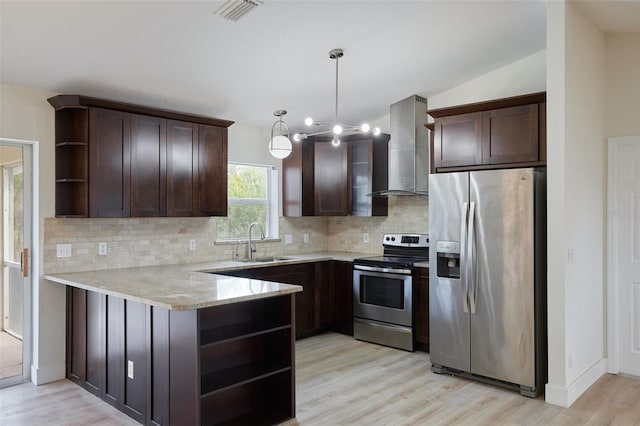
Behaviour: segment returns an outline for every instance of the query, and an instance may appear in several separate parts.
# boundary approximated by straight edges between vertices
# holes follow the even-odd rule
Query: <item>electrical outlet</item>
[[[369,234],[365,232],[364,234],[363,232],[363,242],[365,243],[369,243]]]
[[[134,362],[130,360],[128,360],[127,363],[127,376],[128,378],[133,380],[134,378]]]
[[[189,242],[189,250],[191,251],[195,251],[196,249],[196,240],[194,239],[190,239]]]
[[[573,264],[575,261],[575,251],[573,248],[569,248],[567,254],[567,259],[569,264]]]
[[[292,244],[292,234],[286,234],[284,235],[285,237],[285,244]]]
[[[105,242],[99,242],[98,249],[98,254],[102,256],[107,255],[107,243]]]
[[[305,243],[309,243],[309,235],[308,233],[304,233],[303,236],[303,242]]]
[[[57,258],[68,258],[72,256],[72,245],[70,244],[57,244],[56,246],[56,250]]]

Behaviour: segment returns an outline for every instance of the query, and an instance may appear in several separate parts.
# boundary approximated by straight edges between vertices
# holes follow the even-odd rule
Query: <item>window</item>
[[[23,246],[23,174],[22,165],[3,166],[4,196],[4,223],[6,235],[5,238],[5,260],[16,263],[20,262]]]
[[[226,218],[217,218],[217,240],[228,240],[247,239],[249,225],[253,222],[259,222],[263,227],[267,238],[278,238],[277,167],[270,165],[259,165],[228,162],[228,213]]]

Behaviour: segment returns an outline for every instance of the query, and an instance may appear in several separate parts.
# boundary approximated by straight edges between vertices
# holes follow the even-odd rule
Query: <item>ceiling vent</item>
[[[256,7],[263,4],[263,0],[229,0],[219,7],[214,13],[220,16],[225,19],[233,21],[238,21],[238,20]]]

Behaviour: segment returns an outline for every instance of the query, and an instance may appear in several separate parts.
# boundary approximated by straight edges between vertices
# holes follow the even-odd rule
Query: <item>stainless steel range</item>
[[[414,351],[413,320],[413,298],[412,293],[414,264],[420,262],[428,262],[429,246],[429,234],[385,234],[383,238],[384,256],[379,256],[355,259],[353,268],[354,308],[354,337],[357,339],[394,347],[410,351]]]

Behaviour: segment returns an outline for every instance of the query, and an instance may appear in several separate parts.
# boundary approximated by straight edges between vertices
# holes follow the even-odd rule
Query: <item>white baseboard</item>
[[[64,363],[52,365],[40,368],[36,368],[32,363],[31,370],[31,381],[36,385],[40,385],[60,380],[65,378],[65,371],[66,367]]]
[[[545,402],[564,407],[569,407],[592,385],[602,376],[606,373],[607,361],[604,357],[586,371],[572,383],[567,387],[562,387],[549,384],[545,385]]]

